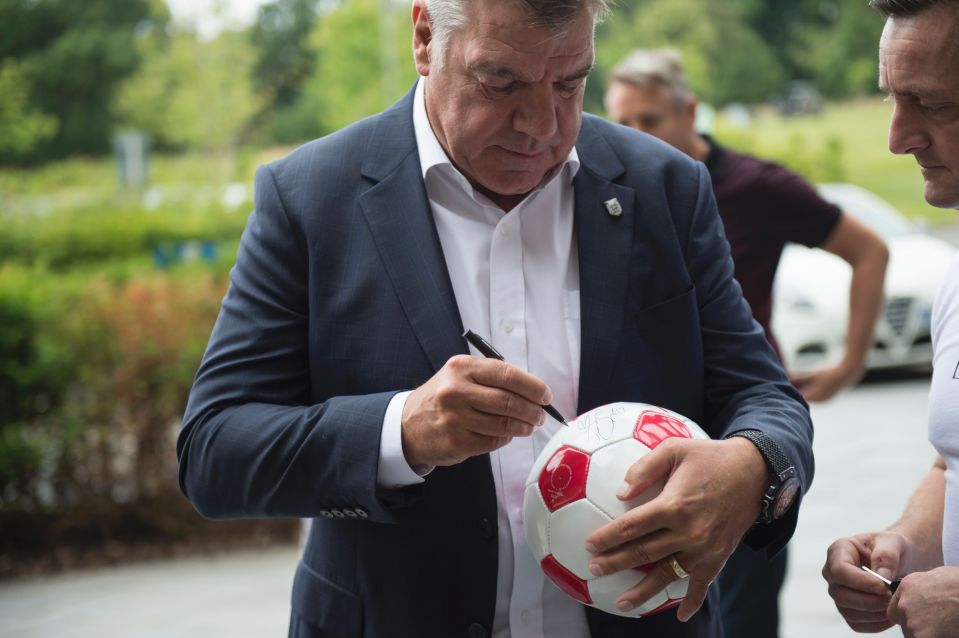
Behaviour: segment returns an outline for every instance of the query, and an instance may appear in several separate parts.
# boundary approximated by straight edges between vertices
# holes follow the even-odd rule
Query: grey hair
[[[870,0],[869,5],[885,17],[903,17],[914,16],[938,5],[953,5],[953,8],[959,9],[959,0]]]
[[[603,20],[609,12],[609,0],[511,0],[516,4],[525,8],[528,14],[528,25],[534,27],[545,27],[559,31],[576,17],[582,9],[587,8],[592,11],[595,25]],[[440,69],[444,65],[447,44],[452,33],[466,26],[468,22],[467,6],[472,0],[425,0],[431,21],[432,37],[430,48],[430,58]],[[477,0],[481,2],[488,2],[492,0]]]
[[[622,82],[639,88],[662,87],[671,93],[679,110],[683,108],[695,97],[683,65],[680,53],[674,49],[662,48],[664,49],[637,49],[625,56],[614,68],[612,77],[613,81]]]

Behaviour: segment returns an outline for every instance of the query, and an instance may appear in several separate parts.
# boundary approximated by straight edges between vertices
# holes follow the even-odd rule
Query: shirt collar
[[[441,167],[455,176],[457,182],[468,192],[473,192],[473,187],[462,173],[453,165],[435,134],[429,121],[425,104],[425,94],[427,79],[422,77],[418,80],[414,95],[413,112],[413,121],[415,137],[421,166],[422,175],[425,181],[431,169]],[[580,164],[575,145],[563,163],[545,176],[542,182],[535,190],[539,190],[553,179],[564,168],[570,184],[578,171]]]
[[[712,181],[715,183],[724,175],[725,171],[726,150],[710,136],[706,134],[701,134],[710,146],[710,149],[704,161]]]

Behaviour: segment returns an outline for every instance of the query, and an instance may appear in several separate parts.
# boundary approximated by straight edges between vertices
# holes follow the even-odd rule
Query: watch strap
[[[777,444],[767,435],[763,432],[758,430],[742,430],[730,434],[724,438],[741,437],[750,440],[759,450],[772,474],[779,480],[783,473],[793,467]]]

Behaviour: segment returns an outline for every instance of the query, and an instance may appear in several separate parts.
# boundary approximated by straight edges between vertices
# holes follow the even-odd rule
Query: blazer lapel
[[[462,336],[463,328],[423,181],[412,122],[412,90],[405,98],[381,115],[371,138],[362,169],[364,176],[376,183],[360,197],[359,203],[393,286],[415,335],[434,369],[438,371],[452,355],[469,352]]]
[[[581,357],[578,408],[580,414],[609,400],[605,395],[618,354],[620,339],[625,320],[629,272],[636,212],[634,208],[635,190],[612,182],[624,172],[624,167],[602,136],[590,128],[589,117],[585,115],[576,153],[581,157],[581,168],[574,179],[575,199],[575,219],[577,235],[580,277],[581,333]],[[621,215],[618,210],[612,200],[621,206]]]

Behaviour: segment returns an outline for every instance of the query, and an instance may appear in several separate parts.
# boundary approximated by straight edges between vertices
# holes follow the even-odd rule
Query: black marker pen
[[[502,361],[506,360],[495,348],[479,335],[468,329],[463,335],[465,339],[487,358],[493,358]],[[564,426],[568,426],[566,419],[552,405],[548,404],[542,407],[547,413]]]

